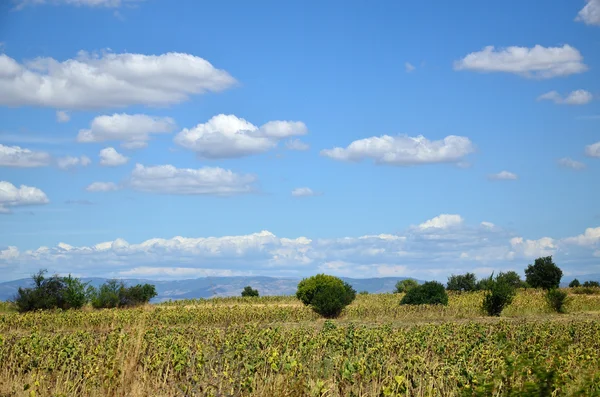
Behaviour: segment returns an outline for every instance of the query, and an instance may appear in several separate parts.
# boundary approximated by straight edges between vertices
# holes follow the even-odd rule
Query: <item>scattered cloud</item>
[[[292,190],[291,195],[295,197],[304,197],[317,196],[322,194],[320,192],[316,192],[311,189],[307,187],[299,187],[301,188],[296,188]]]
[[[45,204],[49,203],[49,200],[44,192],[38,188],[22,185],[18,187],[7,181],[0,181],[0,213],[10,213],[12,207],[26,206],[31,205]]]
[[[59,109],[56,113],[56,118],[57,122],[61,123],[65,123],[69,121],[70,121],[70,116],[68,112],[60,110]]]
[[[431,229],[447,229],[453,227],[459,226],[463,223],[463,219],[460,215],[454,214],[442,214],[418,225],[418,228],[422,230]]]
[[[184,278],[217,277],[245,276],[250,274],[249,272],[239,271],[234,271],[227,269],[199,268],[181,267],[157,267],[141,266],[129,270],[118,272],[119,276],[126,277],[153,277]]]
[[[515,251],[520,253],[526,257],[532,258],[544,256],[549,256],[554,254],[557,248],[554,238],[544,237],[537,240],[526,240],[521,237],[515,237],[510,240],[510,243],[513,249],[513,255]]]
[[[119,189],[119,186],[112,182],[94,182],[87,186],[85,190],[91,192],[104,192],[115,191]]]
[[[482,227],[490,229],[494,228],[496,226],[493,223],[485,221],[482,221],[480,224]]]
[[[94,203],[89,200],[81,199],[77,200],[67,200],[66,199],[65,204],[72,205],[94,205]]]
[[[131,115],[122,113],[121,114],[105,115],[95,117],[92,121],[89,129],[84,129],[80,130],[77,137],[77,141],[83,143],[113,141],[118,141],[122,142],[121,146],[128,149],[136,149],[145,147],[150,139],[150,134],[160,134],[171,133],[175,127],[175,123],[173,119],[169,117],[155,117],[142,114],[135,114]]]
[[[0,144],[0,166],[9,167],[31,168],[32,167],[41,167],[50,165],[52,161],[52,157],[48,153],[40,151],[34,151],[17,146],[7,146]]]
[[[600,0],[587,0],[587,4],[580,10],[575,20],[576,21],[583,22],[588,25],[595,25],[600,26]]]
[[[405,136],[391,136],[385,135],[380,137],[372,137],[354,141],[345,148],[338,147],[321,151],[321,155],[337,160],[358,162],[366,158],[373,159],[375,163],[380,164],[403,166],[437,163],[458,163],[467,155],[474,152],[475,148],[469,138],[452,135],[437,141],[430,141],[422,136],[413,137]]]
[[[494,174],[492,174],[488,175],[488,179],[491,180],[514,180],[519,179],[517,175],[511,172],[507,171],[501,171],[501,172]]]
[[[100,161],[100,165],[104,166],[108,166],[112,167],[126,164],[129,160],[129,158],[119,153],[112,147],[108,147],[103,149],[99,152]]]
[[[585,154],[590,157],[600,157],[600,141],[593,144],[587,145],[585,149]]]
[[[556,91],[551,91],[541,95],[536,99],[539,101],[544,100],[548,100],[552,101],[556,104],[579,105],[584,105],[592,101],[593,95],[589,92],[585,90],[579,89],[580,90],[573,91],[564,98]]]
[[[79,166],[85,167],[91,164],[91,160],[86,156],[75,157],[71,156],[64,156],[66,157],[61,157],[57,159],[57,166],[63,170],[67,170]]]
[[[567,157],[558,160],[558,164],[563,167],[570,168],[576,170],[581,170],[585,168],[586,167],[584,163],[577,161]]]
[[[163,106],[182,102],[188,99],[190,95],[222,91],[233,86],[237,82],[226,71],[217,69],[207,61],[194,55],[182,53],[167,53],[160,55],[149,55],[130,53],[117,54],[112,52],[90,53],[81,50],[76,58],[63,61],[42,57],[22,63],[4,54],[0,54],[0,105],[11,106],[35,106],[65,109],[93,109],[123,107],[134,105]]]
[[[405,70],[408,74],[409,73],[415,70],[417,68],[411,64],[412,63],[406,62],[405,63]]]
[[[573,237],[566,238],[565,241],[566,243],[589,247],[600,246],[600,226],[595,228],[587,228],[583,234]]]
[[[288,140],[285,144],[285,147],[289,150],[301,151],[305,151],[309,149],[310,147],[309,145],[303,142],[298,139],[290,139],[292,140]]]
[[[585,72],[588,68],[583,62],[583,57],[577,49],[566,44],[561,47],[545,47],[538,45],[531,48],[514,46],[497,49],[493,46],[488,46],[480,51],[471,53],[453,64],[456,71],[467,70],[482,72],[500,72],[516,74],[528,78],[534,78],[545,79]]]
[[[228,158],[236,158],[265,152],[276,147],[277,143],[283,139],[306,134],[307,130],[305,124],[299,121],[270,121],[260,127],[254,125],[242,118],[232,115],[219,114],[213,117],[205,123],[196,126],[190,129],[184,129],[175,136],[174,142],[184,148],[194,151],[199,158],[213,159]]]
[[[148,167],[137,163],[127,184],[133,189],[144,192],[163,194],[188,195],[206,195],[227,196],[251,193],[257,190],[256,185],[257,177],[247,174],[237,174],[229,170],[217,167],[205,167],[198,169],[187,169],[177,168],[172,165],[163,165]]]

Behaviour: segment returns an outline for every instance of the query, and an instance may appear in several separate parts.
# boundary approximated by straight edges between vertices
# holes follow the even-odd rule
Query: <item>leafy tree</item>
[[[583,283],[583,287],[590,288],[600,288],[600,283],[597,281],[586,281]]]
[[[451,275],[448,279],[447,285],[446,289],[452,291],[464,291],[462,292],[472,291],[476,290],[477,280],[475,274],[471,273],[467,273],[463,275]]]
[[[79,279],[70,276],[62,277],[55,275],[45,278],[46,270],[41,270],[31,277],[35,285],[31,288],[19,288],[14,300],[15,306],[19,312],[24,312],[36,310],[63,309],[63,310],[80,308],[87,302],[87,298],[85,290],[87,284],[82,283]]]
[[[361,291],[357,294],[362,295],[368,295],[369,293],[368,291],[364,290],[362,291]]]
[[[515,288],[523,288],[527,286],[527,284],[521,280],[519,274],[514,271],[509,271],[505,272],[502,272],[497,275],[500,280],[509,284]]]
[[[448,296],[443,284],[436,281],[430,281],[417,286],[409,290],[400,301],[400,304],[416,305],[429,304],[433,304],[448,305]]]
[[[536,259],[533,265],[530,264],[525,271],[526,281],[531,287],[536,288],[548,289],[558,288],[562,277],[562,271],[553,261],[551,255],[546,257],[541,257]]]
[[[241,296],[244,297],[259,297],[259,293],[257,289],[254,289],[250,286],[246,286],[241,293]]]
[[[484,278],[478,281],[476,286],[477,290],[489,290],[491,287],[491,282],[494,281],[489,278]]]
[[[559,313],[565,313],[565,306],[567,302],[567,293],[557,288],[553,289],[547,290],[546,295],[546,300],[549,306],[555,311]]]
[[[405,293],[409,291],[411,289],[419,285],[417,281],[413,279],[404,279],[406,280],[401,280],[396,283],[395,289],[395,293]]]
[[[511,303],[517,293],[515,288],[501,273],[494,279],[492,274],[489,278],[487,284],[487,290],[482,305],[483,310],[490,316],[500,316],[503,309]]]
[[[582,286],[578,279],[573,279],[569,284],[568,286],[571,288],[574,288]]]
[[[157,295],[154,285],[148,284],[139,284],[128,288],[122,281],[113,279],[106,282],[100,286],[97,290],[92,288],[89,292],[93,308],[111,308],[136,306],[147,303]]]
[[[354,300],[356,296],[356,292],[349,284],[338,278],[333,276],[323,274],[320,274],[301,280],[298,285],[296,297],[306,305],[311,307],[315,312],[326,318],[333,318],[339,316],[342,310]]]

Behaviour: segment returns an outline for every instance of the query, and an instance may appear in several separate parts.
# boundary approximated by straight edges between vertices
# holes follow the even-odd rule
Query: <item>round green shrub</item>
[[[415,305],[430,304],[448,305],[448,296],[444,285],[436,281],[429,281],[410,289],[402,299],[400,303],[401,304]]]
[[[333,318],[339,316],[342,310],[354,300],[356,296],[356,292],[349,284],[338,278],[333,276],[322,274],[303,279],[298,285],[296,296],[305,305],[309,306],[317,313],[326,318]]]

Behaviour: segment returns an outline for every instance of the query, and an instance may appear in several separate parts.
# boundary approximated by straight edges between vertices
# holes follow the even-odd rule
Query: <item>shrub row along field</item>
[[[448,306],[398,305],[403,294],[360,295],[333,321],[320,319],[316,313],[293,297],[227,298],[151,305],[132,309],[89,310],[0,314],[0,396],[88,395],[103,396],[234,396],[404,396],[552,395],[600,396],[600,296],[570,294],[566,314],[552,314],[542,291],[521,289],[499,319],[482,317],[483,292],[450,293]]]

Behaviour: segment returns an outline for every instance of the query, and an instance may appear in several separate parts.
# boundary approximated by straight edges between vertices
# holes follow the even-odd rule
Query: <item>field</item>
[[[0,314],[0,396],[413,396],[600,396],[600,295],[571,295],[567,314],[551,314],[540,291],[522,290],[500,318],[483,317],[480,311],[481,293],[451,294],[448,307],[399,306],[400,294],[361,295],[335,320],[323,320],[292,297],[230,298],[175,302],[124,310],[90,310],[20,314],[7,312]]]

